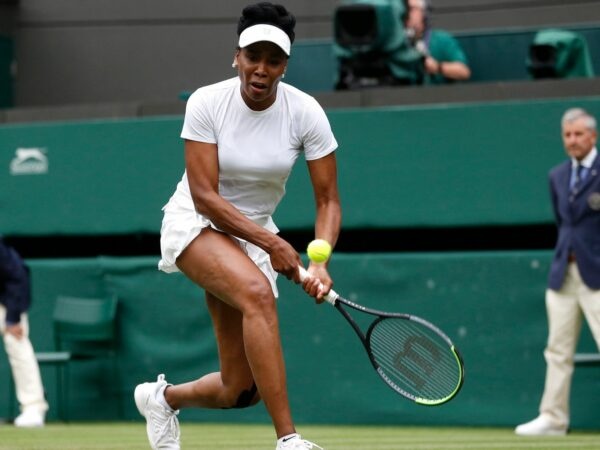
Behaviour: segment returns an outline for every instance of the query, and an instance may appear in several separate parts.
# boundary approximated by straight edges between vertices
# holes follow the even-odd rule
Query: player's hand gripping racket
[[[338,310],[353,328],[363,344],[373,366],[382,379],[396,392],[418,404],[431,406],[440,405],[454,398],[462,387],[464,375],[464,366],[460,354],[450,339],[438,328],[424,319],[408,314],[384,312],[365,307],[343,298],[331,289],[324,299]],[[375,317],[365,334],[345,308],[345,306]],[[311,275],[301,266],[300,277],[302,281]]]

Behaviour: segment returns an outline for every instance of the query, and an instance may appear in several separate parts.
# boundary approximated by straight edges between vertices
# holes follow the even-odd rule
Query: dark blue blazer
[[[549,275],[549,289],[559,290],[563,284],[570,252],[574,253],[579,271],[584,282],[590,289],[600,289],[600,153],[596,158],[586,177],[582,182],[581,187],[577,193],[572,193],[569,185],[571,174],[571,161],[569,160],[553,168],[549,174],[552,203],[558,229],[558,238]]]
[[[4,305],[6,309],[6,322],[12,324],[19,323],[21,314],[29,309],[30,303],[30,291],[29,272],[27,267],[22,259],[14,249],[5,244],[0,237],[0,303]]]

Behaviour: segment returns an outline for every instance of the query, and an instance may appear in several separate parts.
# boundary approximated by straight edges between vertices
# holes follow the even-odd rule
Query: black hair
[[[286,33],[290,39],[291,44],[294,42],[295,34],[294,29],[296,22],[294,15],[287,10],[284,6],[267,2],[261,2],[249,5],[244,8],[241,16],[238,22],[237,31],[238,36],[248,27],[259,24],[268,24],[278,27]]]

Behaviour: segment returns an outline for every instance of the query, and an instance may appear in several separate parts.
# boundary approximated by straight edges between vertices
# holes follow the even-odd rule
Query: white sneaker
[[[531,421],[520,425],[515,428],[515,434],[523,436],[564,436],[567,432],[567,426],[558,426],[545,416],[541,415]]]
[[[168,409],[157,401],[156,396],[159,391],[168,385],[163,374],[159,374],[156,382],[149,382],[138,385],[135,389],[134,396],[136,405],[141,415],[146,418],[147,424],[146,428],[149,441],[153,450],[165,449],[172,450],[180,450],[180,433],[177,415],[179,411],[175,411]]]
[[[323,448],[315,444],[305,440],[303,440],[299,434],[296,434],[284,440],[283,438],[278,440],[276,450],[304,450],[317,449],[324,450]]]
[[[43,427],[45,420],[45,414],[35,409],[29,408],[23,411],[19,416],[15,418],[14,422],[14,426],[19,427],[29,428],[38,427]]]

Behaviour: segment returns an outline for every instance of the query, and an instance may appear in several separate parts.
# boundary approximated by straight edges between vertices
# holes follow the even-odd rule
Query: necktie
[[[574,173],[574,178],[572,188],[573,191],[577,192],[579,189],[581,185],[582,178],[584,167],[582,164],[577,164]]]

